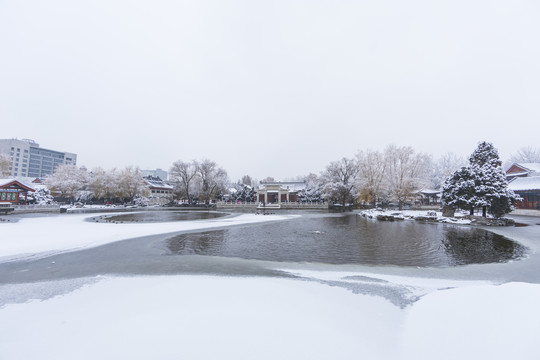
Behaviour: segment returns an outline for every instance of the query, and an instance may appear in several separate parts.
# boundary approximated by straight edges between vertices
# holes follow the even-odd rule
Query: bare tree
[[[431,167],[431,184],[430,184],[433,189],[437,189],[441,188],[446,179],[450,177],[454,172],[458,170],[462,167],[467,165],[467,161],[464,157],[456,155],[456,154],[449,152],[440,157]]]
[[[368,151],[361,151],[356,155],[358,163],[360,169],[358,186],[359,194],[359,198],[362,202],[369,203],[375,206],[384,193],[384,182],[383,182],[387,165],[387,160],[382,152],[366,150]]]
[[[356,159],[343,158],[339,161],[336,161],[329,164],[326,169],[321,175],[323,186],[323,192],[328,199],[338,202],[344,206],[349,202],[353,202],[356,196],[356,187],[360,170]]]
[[[526,146],[528,147],[523,147],[518,150],[516,154],[512,154],[510,158],[510,163],[540,163],[540,148],[535,148],[531,146]]]
[[[77,192],[83,188],[88,183],[88,176],[87,172],[72,165],[60,165],[55,169],[54,173],[45,178],[45,182],[53,194],[67,200],[74,200]]]
[[[412,195],[413,191],[423,187],[426,183],[426,172],[429,161],[429,156],[422,154],[415,154],[414,148],[408,147],[399,147],[391,145],[386,148],[385,153],[388,160],[387,173],[386,179],[390,195],[398,202],[399,209],[402,210],[404,202]]]
[[[143,178],[142,174],[138,168],[133,166],[129,166],[124,169],[120,171],[118,183],[120,192],[122,197],[128,201],[132,202],[137,195],[144,196],[148,195],[149,190]]]
[[[11,164],[11,160],[9,156],[5,154],[0,154],[0,178],[6,178],[10,176],[10,172],[9,167]]]
[[[226,185],[228,182],[228,177],[226,171],[214,162],[207,159],[205,159],[199,162],[195,162],[197,171],[198,179],[200,183],[200,197],[205,203],[209,203],[213,199],[214,199],[219,192],[224,192]]]
[[[241,184],[247,185],[248,186],[253,186],[253,179],[248,175],[244,175],[241,180]]]
[[[197,174],[197,169],[195,161],[189,162],[185,162],[178,160],[171,167],[169,175],[171,179],[175,184],[175,191],[178,197],[187,199],[191,204],[192,198],[192,192],[193,182]]]
[[[120,176],[117,170],[114,168],[110,170],[105,170],[99,167],[91,170],[89,184],[90,189],[93,193],[95,198],[98,199],[110,200],[116,197],[121,197],[122,195],[119,188],[119,182]]]

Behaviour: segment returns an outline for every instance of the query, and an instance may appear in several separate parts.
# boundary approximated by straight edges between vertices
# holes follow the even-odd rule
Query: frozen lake
[[[81,236],[92,237],[91,231],[100,230],[93,237],[110,236],[124,229],[130,229],[125,241],[116,241],[99,246],[36,257],[28,257],[21,261],[0,262],[0,283],[13,283],[93,276],[104,274],[145,275],[208,274],[254,276],[284,276],[277,268],[299,266],[321,267],[337,265],[358,266],[387,266],[405,268],[445,268],[470,264],[498,264],[521,258],[528,252],[526,247],[501,235],[481,229],[467,226],[419,223],[414,221],[392,222],[380,222],[353,214],[331,214],[320,212],[289,212],[285,221],[266,221],[244,224],[226,225],[239,219],[214,212],[152,212],[99,216],[99,223],[91,222],[98,217],[90,217],[83,223],[74,222],[73,233],[67,239],[76,239]],[[175,231],[165,229],[176,224],[196,224],[203,221],[201,230]],[[253,219],[271,220],[279,216],[250,215]],[[217,226],[212,230],[203,228],[208,220]],[[122,219],[122,224],[105,221],[115,219]],[[71,214],[57,220],[71,220]],[[171,218],[183,220],[159,222]]]
[[[102,219],[113,214],[96,214],[97,222],[88,214],[6,217],[13,221],[0,223],[6,235],[0,242],[0,356],[1,359],[41,358],[46,359],[188,358],[327,359],[355,359],[359,357],[378,359],[454,359],[467,353],[470,358],[537,359],[535,335],[539,333],[540,268],[538,218],[519,219],[530,226],[485,229],[456,225],[425,224],[411,221],[382,223],[353,214],[279,212],[273,215],[238,214],[204,219],[184,221],[163,221],[155,215],[108,221]],[[220,346],[207,347],[208,340]]]

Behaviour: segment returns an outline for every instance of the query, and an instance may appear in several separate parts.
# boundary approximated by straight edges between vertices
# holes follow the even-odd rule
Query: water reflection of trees
[[[525,248],[519,244],[512,241],[500,235],[480,229],[470,228],[447,228],[445,232],[442,243],[449,258],[453,260],[453,265],[460,265],[474,263],[488,263],[509,261],[524,256]]]
[[[203,255],[219,255],[225,238],[225,230],[217,230],[219,231],[214,231],[199,233],[183,234],[175,236],[167,240],[167,249],[171,255],[190,255],[194,254]]]

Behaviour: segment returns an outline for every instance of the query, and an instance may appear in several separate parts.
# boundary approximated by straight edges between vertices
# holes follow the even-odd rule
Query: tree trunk
[[[474,207],[471,207],[470,212],[470,216],[474,216]]]
[[[454,208],[449,206],[445,206],[444,208],[443,206],[443,216],[446,217],[454,217],[455,213],[455,209]]]
[[[485,217],[487,216],[487,207],[485,206],[483,206],[482,211],[482,216]]]

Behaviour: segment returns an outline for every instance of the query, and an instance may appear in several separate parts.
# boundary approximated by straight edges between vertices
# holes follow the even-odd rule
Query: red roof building
[[[11,204],[15,205],[20,203],[24,198],[24,202],[26,205],[28,192],[34,192],[35,190],[29,187],[14,179],[0,179],[0,204]]]

